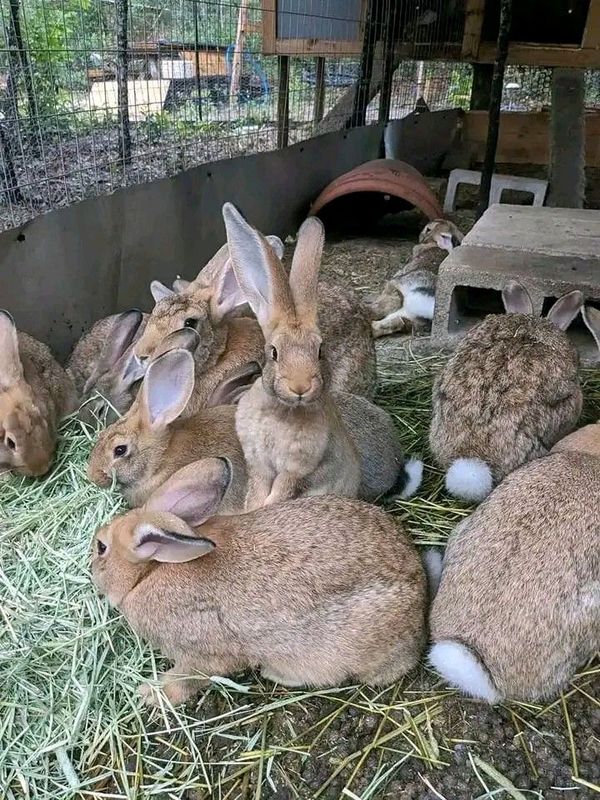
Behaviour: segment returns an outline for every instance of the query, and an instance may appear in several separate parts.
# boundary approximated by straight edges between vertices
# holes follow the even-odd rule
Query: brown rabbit
[[[248,305],[238,286],[228,253],[228,246],[224,245],[191,283],[179,281],[175,284],[182,291],[176,292],[155,281],[151,287],[156,304],[142,338],[136,346],[135,352],[142,361],[154,356],[158,343],[172,331],[185,326],[193,327],[200,333],[200,345],[195,355],[197,383],[187,414],[191,414],[203,406],[219,384],[248,363],[262,364],[264,360],[264,337],[255,319],[240,316]],[[319,323],[328,346],[332,388],[373,397],[376,380],[376,359],[369,318],[365,308],[353,294],[338,287],[321,284],[319,288]],[[276,236],[265,237],[279,258],[283,253],[283,244]]]
[[[432,608],[430,622],[433,644],[429,660],[447,681],[465,693],[493,703],[509,700],[536,701],[553,696],[565,689],[577,669],[600,649],[600,426],[595,425],[567,437],[560,450],[521,467],[504,479],[478,509],[458,526],[449,539],[444,559],[440,583]]]
[[[220,456],[227,457],[232,464],[233,478],[221,509],[221,514],[243,509],[246,490],[246,472],[243,454],[235,430],[235,410],[233,406],[221,406],[205,409],[192,417],[181,419],[182,415],[193,389],[194,375],[193,356],[187,350],[173,349],[158,357],[149,366],[136,402],[125,416],[102,432],[91,454],[88,469],[88,478],[101,487],[109,487],[113,479],[131,507],[144,503],[153,491],[182,466],[206,457]]]
[[[59,421],[77,407],[76,391],[72,379],[57,362],[47,346],[25,333],[17,331],[13,318],[7,311],[0,311],[0,352],[2,356],[0,367],[0,472],[13,471],[22,475],[38,477],[47,473],[51,467],[57,442],[57,432]]]
[[[411,259],[387,281],[381,293],[366,303],[373,317],[372,329],[375,337],[414,330],[428,330],[434,313],[435,290],[439,266],[453,248],[462,242],[463,236],[456,226],[448,220],[439,219],[429,222],[421,232],[419,238],[419,243],[413,247]]]
[[[67,363],[67,372],[72,375],[80,398],[84,404],[80,411],[80,418],[90,421],[106,413],[107,422],[128,411],[134,400],[143,374],[142,366],[133,358],[133,346],[142,334],[148,316],[135,308],[127,311],[101,319],[77,342]]]
[[[256,316],[265,337],[266,357],[262,375],[239,400],[236,415],[236,428],[248,466],[248,494],[245,508],[249,510],[302,495],[333,494],[356,496],[360,483],[360,466],[358,452],[329,393],[327,369],[322,354],[322,339],[317,323],[317,283],[324,238],[323,224],[315,217],[308,218],[301,227],[288,281],[283,266],[263,236],[248,224],[233,205],[225,204],[223,211],[233,269],[238,283]]]
[[[100,592],[123,613],[132,628],[175,663],[161,679],[162,689],[171,704],[183,703],[199,691],[206,678],[249,668],[259,669],[265,678],[290,686],[334,686],[351,679],[375,685],[390,685],[416,666],[425,642],[426,583],[420,559],[408,536],[383,511],[359,501],[338,497],[301,498],[240,516],[213,517],[231,480],[226,459],[204,459],[199,465],[178,471],[142,507],[114,519],[95,534],[92,577]],[[148,702],[156,701],[148,684],[141,689]]]
[[[446,471],[446,487],[451,494],[469,501],[481,501],[508,473],[530,460],[546,454],[555,442],[575,427],[581,411],[582,397],[578,369],[578,352],[564,332],[581,308],[584,299],[579,291],[572,292],[559,299],[550,310],[547,320],[532,318],[533,306],[525,290],[515,281],[502,292],[507,315],[491,315],[468,332],[436,380],[433,391],[433,412],[429,441],[434,460]]]

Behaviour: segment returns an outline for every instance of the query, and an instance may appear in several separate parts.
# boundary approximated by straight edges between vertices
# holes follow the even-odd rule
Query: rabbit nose
[[[301,382],[297,382],[289,384],[289,389],[291,393],[297,395],[298,399],[301,399],[304,395],[309,393],[312,385],[312,381],[305,381]]]

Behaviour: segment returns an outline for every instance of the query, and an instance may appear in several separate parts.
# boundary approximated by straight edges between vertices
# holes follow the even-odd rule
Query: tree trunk
[[[128,0],[115,0],[115,8],[117,31],[117,80],[118,100],[119,148],[120,160],[123,167],[131,163],[131,136],[129,114],[128,81]]]
[[[39,150],[39,122],[33,82],[33,76],[29,62],[28,53],[23,41],[20,20],[20,0],[10,0],[10,15],[11,39],[18,53],[18,59],[23,76],[28,106],[29,128],[29,138],[35,148]],[[16,75],[13,75],[14,83],[13,90],[16,98],[17,90]],[[15,112],[17,107],[15,101]]]
[[[243,55],[246,29],[248,22],[248,7],[247,0],[241,0],[241,4],[239,10],[236,38],[232,63],[232,67],[230,87],[230,106],[234,106],[238,103],[240,89],[243,61]]]

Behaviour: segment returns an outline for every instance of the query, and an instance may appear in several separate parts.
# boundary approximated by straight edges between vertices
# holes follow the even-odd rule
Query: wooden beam
[[[337,56],[360,55],[362,51],[362,41],[334,41],[319,39],[276,39],[274,50],[278,55],[328,56]]]
[[[282,56],[278,58],[279,64],[278,108],[277,113],[278,126],[277,137],[277,147],[282,148],[288,146],[289,134],[289,56]]]
[[[465,23],[462,46],[462,59],[466,61],[477,61],[485,10],[485,0],[467,0],[465,11]]]
[[[230,106],[234,106],[237,102],[240,89],[243,62],[243,58],[245,38],[248,21],[248,0],[241,0],[238,16],[238,20],[232,65],[229,100]]]
[[[582,43],[582,48],[596,48],[600,47],[600,0],[590,0],[590,3],[583,36]]]
[[[262,48],[264,54],[276,54],[276,0],[262,0]]]
[[[326,59],[323,57],[317,57],[316,62],[315,85],[315,93],[313,119],[316,124],[322,120],[324,112],[325,88],[325,75]]]
[[[592,48],[587,49],[570,46],[543,46],[527,43],[511,43],[509,46],[507,63],[525,66],[549,66],[583,68],[600,68],[600,49]],[[481,42],[476,61],[480,63],[493,63],[495,58],[495,43]]]

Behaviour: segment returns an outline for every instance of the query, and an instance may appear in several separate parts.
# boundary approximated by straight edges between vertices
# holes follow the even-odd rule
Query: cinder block
[[[547,180],[495,173],[492,177],[490,192],[490,204],[500,203],[502,192],[506,189],[518,190],[532,194],[532,206],[543,206],[548,186]],[[479,171],[464,169],[453,169],[449,175],[444,205],[444,213],[454,211],[457,190],[460,184],[480,185],[483,174]]]
[[[600,307],[600,212],[565,209],[537,208],[522,206],[497,205],[489,208],[464,240],[441,264],[438,276],[431,344],[436,347],[453,348],[466,332],[489,313],[503,312],[500,293],[509,280],[518,280],[530,292],[536,316],[545,313],[556,298],[574,289],[580,289],[587,300]],[[568,331],[579,348],[584,362],[598,361],[598,352],[594,341],[579,316]]]

